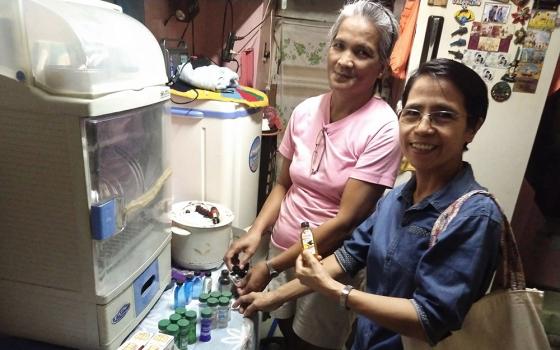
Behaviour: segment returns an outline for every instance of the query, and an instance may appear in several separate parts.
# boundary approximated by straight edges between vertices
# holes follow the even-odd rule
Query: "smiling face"
[[[467,126],[467,114],[464,97],[454,84],[444,79],[436,79],[430,76],[425,75],[419,77],[413,84],[404,108],[409,108],[417,110],[423,113],[430,113],[436,111],[447,111],[454,112],[454,118],[436,126],[425,116],[417,123],[406,123],[404,118],[400,118],[400,142],[403,153],[416,169],[419,174],[438,174],[442,176],[453,174],[462,165],[462,156],[465,144],[473,140],[476,131]]]
[[[327,65],[329,84],[334,93],[339,93],[358,98],[369,99],[373,93],[373,87],[376,80],[381,74],[383,70],[383,64],[380,59],[378,47],[379,39],[379,34],[375,27],[371,22],[360,16],[355,16],[344,19],[341,23],[338,32],[334,38],[328,51]]]

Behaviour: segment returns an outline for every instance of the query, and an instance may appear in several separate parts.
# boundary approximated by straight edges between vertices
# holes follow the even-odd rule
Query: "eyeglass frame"
[[[312,155],[311,160],[310,174],[313,175],[317,173],[319,169],[321,163],[326,149],[326,137],[325,135],[326,131],[324,127],[321,127],[316,137],[315,147]],[[319,148],[322,144],[321,153],[319,156]],[[316,160],[317,162],[316,167],[315,164]]]
[[[419,125],[422,120],[427,117],[432,127],[441,127],[445,126],[451,122],[457,120],[459,113],[454,111],[448,110],[440,110],[429,112],[422,112],[415,108],[403,108],[399,113],[399,120],[408,125]],[[419,113],[415,120],[410,120],[407,116],[403,117],[403,113],[406,111],[410,111]],[[442,114],[442,113],[448,116],[441,119],[437,117],[437,114]],[[434,119],[434,114],[436,116]]]

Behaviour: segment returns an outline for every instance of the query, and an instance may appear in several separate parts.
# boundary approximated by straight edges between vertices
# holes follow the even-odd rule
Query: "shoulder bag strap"
[[[509,222],[502,209],[493,195],[487,191],[481,190],[474,190],[463,195],[450,205],[437,219],[432,229],[430,237],[430,247],[434,246],[437,242],[439,234],[446,229],[450,222],[455,217],[466,200],[474,195],[481,194],[489,197],[493,200],[500,211],[502,216],[502,231],[500,243],[502,255],[502,261],[499,268],[503,273],[503,279],[501,282],[502,286],[514,290],[520,290],[525,289],[525,280],[523,268],[516,241]]]

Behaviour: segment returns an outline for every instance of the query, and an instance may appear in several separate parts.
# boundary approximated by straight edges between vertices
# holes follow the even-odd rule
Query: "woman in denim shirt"
[[[353,349],[402,349],[401,334],[413,337],[435,344],[459,328],[472,304],[483,296],[489,287],[500,258],[501,213],[492,200],[485,196],[475,196],[466,201],[448,227],[441,232],[435,245],[429,249],[430,233],[436,219],[446,208],[463,194],[482,187],[475,181],[471,166],[462,159],[463,153],[484,121],[488,106],[487,88],[484,82],[474,71],[460,63],[446,59],[436,59],[423,64],[410,78],[405,88],[402,100],[404,107],[399,116],[400,142],[403,153],[415,167],[416,173],[407,183],[394,189],[378,202],[376,211],[354,231],[352,237],[332,255],[320,262],[310,254],[303,253],[296,263],[297,279],[270,293],[254,293],[240,298],[241,311],[247,316],[256,310],[269,310],[312,289],[357,312],[359,316]],[[367,280],[365,292],[352,289],[333,279],[345,273],[351,274],[367,265]]]

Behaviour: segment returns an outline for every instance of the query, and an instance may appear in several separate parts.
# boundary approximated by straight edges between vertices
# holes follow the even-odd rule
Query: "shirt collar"
[[[472,169],[469,163],[463,161],[463,167],[451,181],[446,186],[422,200],[414,206],[417,209],[422,209],[429,205],[433,206],[437,210],[441,213],[451,204],[462,195],[465,193],[475,189],[480,189],[484,188],[475,181]],[[416,177],[413,175],[411,179],[403,186],[402,186],[398,195],[399,200],[403,200],[407,202],[405,207],[409,207],[413,202],[413,192],[416,186]]]

